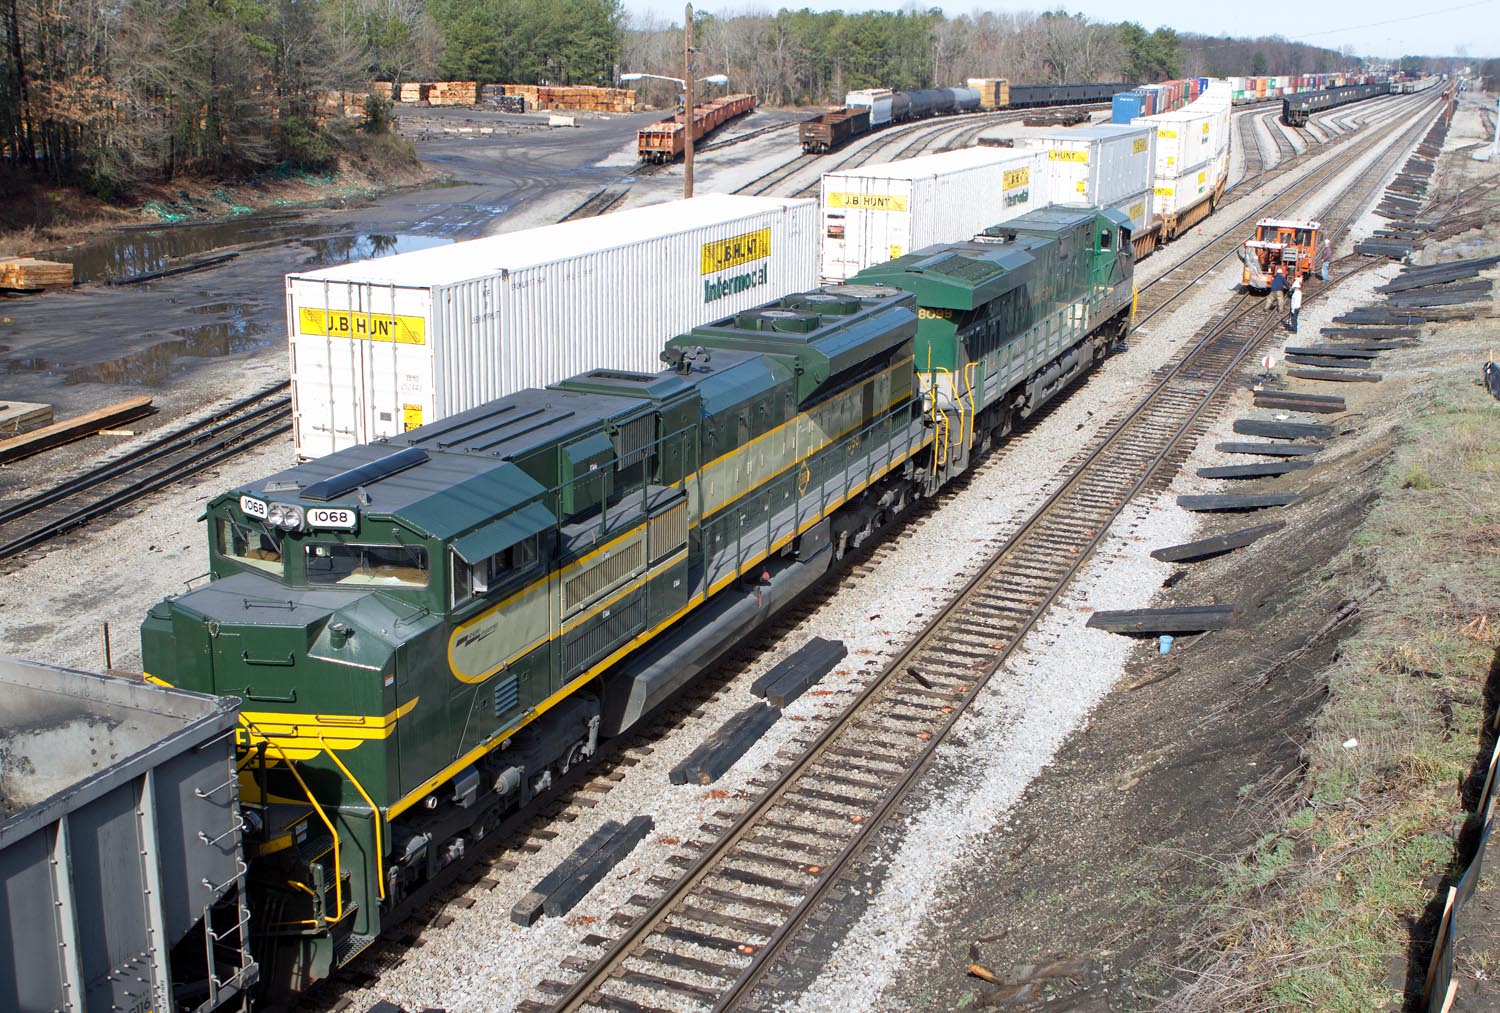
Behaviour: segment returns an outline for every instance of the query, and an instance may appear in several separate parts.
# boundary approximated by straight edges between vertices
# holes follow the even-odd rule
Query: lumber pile
[[[0,441],[0,463],[8,463],[76,440],[149,414],[153,410],[151,397],[138,397],[86,413],[79,416]]]
[[[45,404],[20,402],[0,403],[0,439],[16,436],[50,425],[53,421],[53,411],[51,405]]]
[[[429,85],[425,83],[408,82],[401,85],[399,96],[399,101],[406,104],[414,104],[423,103],[428,100]]]
[[[389,99],[393,98],[393,83],[388,81],[376,81],[371,83],[370,90],[372,93],[384,98]]]
[[[631,89],[604,88],[589,86],[542,86],[507,84],[501,86],[504,95],[521,97],[529,108],[542,108],[579,111],[625,113],[633,111],[635,107],[635,91]]]
[[[474,81],[453,81],[451,82],[432,82],[427,85],[428,90],[427,99],[429,106],[474,106],[478,100],[478,84]]]
[[[24,291],[38,291],[50,288],[71,287],[74,282],[74,272],[71,264],[46,261],[33,258],[0,258],[0,289]]]

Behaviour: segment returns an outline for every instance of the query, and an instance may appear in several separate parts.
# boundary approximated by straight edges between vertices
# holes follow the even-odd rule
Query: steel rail
[[[644,939],[668,917],[678,903],[706,879],[758,821],[827,753],[831,743],[877,700],[883,698],[921,650],[940,636],[946,625],[1015,554],[1028,532],[1034,532],[1064,498],[1076,491],[1107,450],[1122,444],[1149,410],[1163,401],[1163,392],[1187,374],[1203,351],[1253,314],[1248,298],[1242,296],[1225,316],[1182,356],[1126,417],[1113,428],[1018,533],[1009,540],[907,649],[864,689],[762,796],[734,821],[714,845],[698,858],[664,896],[660,897],[557,1003],[557,1010],[574,1010],[591,1003],[597,984],[621,967]],[[1054,582],[1023,624],[1025,633],[1091,554],[1125,504],[1158,470],[1252,349],[1277,321],[1266,318],[1253,327],[1207,390],[1198,376],[1189,384],[1196,396],[1191,407],[1179,413],[1179,423],[1132,478],[1129,494],[1117,498],[1106,519],[1097,524],[1085,548],[1073,547],[1074,556],[1061,579]],[[812,890],[790,916],[784,920],[715,1008],[726,1009],[749,990],[800,924],[800,915],[812,910],[876,827],[880,826],[930,760],[944,734],[934,734],[915,761],[898,761],[908,768],[896,789],[886,791],[877,813],[847,845],[833,867],[823,867]],[[945,733],[1021,639],[1020,633],[1009,638],[1000,655],[988,664],[979,684],[968,687],[961,704],[953,708],[942,728]],[[1384,132],[1368,139],[1373,148]]]

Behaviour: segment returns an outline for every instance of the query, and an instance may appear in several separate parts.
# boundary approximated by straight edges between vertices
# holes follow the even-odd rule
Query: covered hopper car
[[[243,699],[238,747],[256,957],[273,992],[292,992],[325,977],[428,899],[442,872],[611,736],[628,729],[824,573],[833,561],[967,469],[981,449],[1103,357],[1125,331],[1132,299],[1129,225],[1118,213],[1074,206],[1020,217],[987,240],[926,249],[855,283],[798,293],[695,329],[667,344],[660,374],[595,369],[544,389],[528,389],[389,439],[340,451],[222,493],[207,504],[210,582],[153,606],[142,627],[142,660],[150,679]]]

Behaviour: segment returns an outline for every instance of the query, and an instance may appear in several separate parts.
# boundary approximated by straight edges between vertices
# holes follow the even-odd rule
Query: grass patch
[[[1438,378],[1428,391],[1431,403],[1403,427],[1382,479],[1380,499],[1328,576],[1355,594],[1377,578],[1383,587],[1364,606],[1360,626],[1328,673],[1329,698],[1307,748],[1308,773],[1303,803],[1226,874],[1210,906],[1207,968],[1175,1000],[1183,1009],[1364,1011],[1402,1007],[1408,962],[1424,946],[1417,925],[1443,877],[1455,873],[1457,835],[1467,815],[1459,792],[1484,744],[1486,682],[1500,642],[1500,568],[1494,558],[1500,539],[1500,433],[1496,404],[1465,375]]]

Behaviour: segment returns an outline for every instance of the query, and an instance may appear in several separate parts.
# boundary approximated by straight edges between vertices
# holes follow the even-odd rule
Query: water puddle
[[[168,332],[176,337],[155,343],[141,350],[110,359],[88,363],[66,362],[34,356],[0,360],[0,374],[28,374],[61,378],[65,385],[92,383],[132,386],[159,384],[188,369],[194,359],[225,357],[268,347],[274,336],[264,327],[241,315],[232,315],[227,318]]]
[[[306,267],[323,267],[448,244],[454,241],[439,235],[340,231],[336,224],[311,225],[286,212],[217,222],[123,230],[95,242],[37,253],[39,258],[72,264],[79,283],[118,280],[177,266],[202,256],[230,249],[251,250],[284,245],[303,246],[312,251]]]
[[[312,255],[304,266],[310,268],[338,265],[354,261],[383,257],[451,244],[454,240],[440,236],[407,234],[355,234],[303,239],[300,245],[312,251]]]

